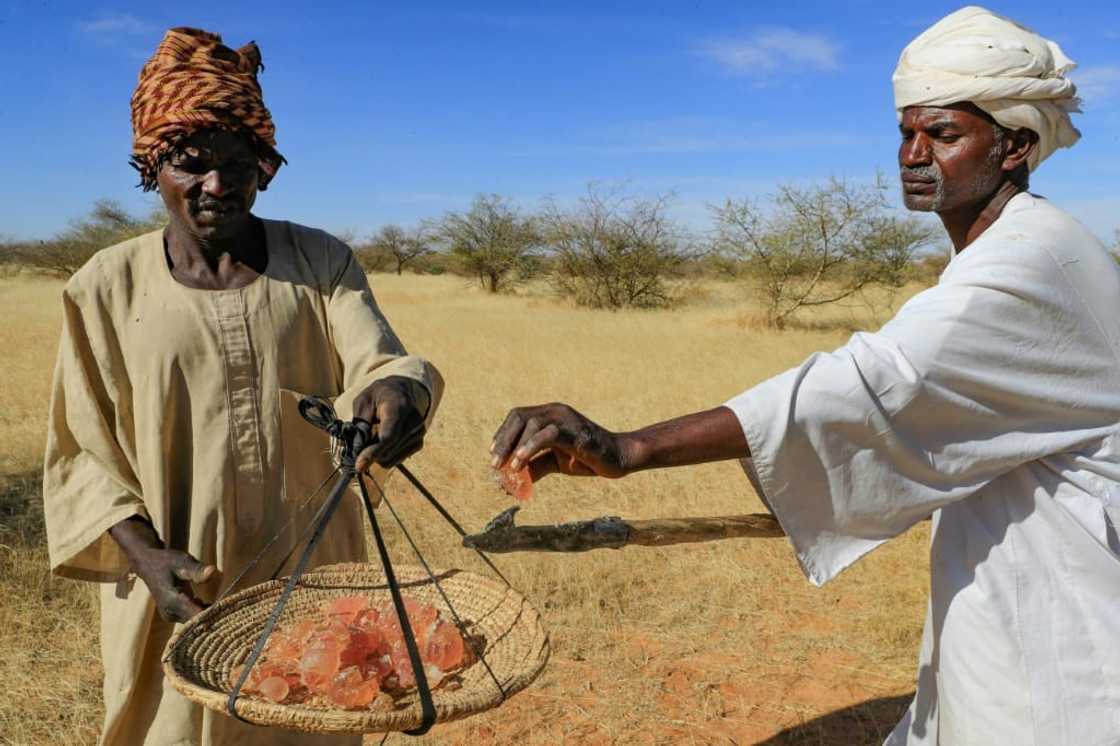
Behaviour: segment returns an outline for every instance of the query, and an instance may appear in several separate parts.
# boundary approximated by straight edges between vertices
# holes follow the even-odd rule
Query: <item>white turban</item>
[[[1064,76],[1076,66],[1057,45],[1008,19],[974,5],[952,13],[915,38],[903,51],[893,76],[896,109],[900,118],[906,106],[943,106],[969,101],[986,112],[1006,129],[1028,128],[1039,135],[1039,143],[1027,164],[1032,171],[1059,147],[1071,147],[1081,136],[1070,120],[1070,113],[1080,111],[1074,83]]]

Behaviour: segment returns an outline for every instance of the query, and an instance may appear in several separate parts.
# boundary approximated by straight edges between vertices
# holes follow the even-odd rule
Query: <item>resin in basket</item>
[[[395,607],[377,603],[372,596],[357,594],[322,602],[320,609],[278,626],[271,634],[261,656],[249,674],[242,691],[276,703],[305,704],[325,697],[331,704],[345,709],[371,707],[389,709],[393,701],[418,686]],[[438,608],[405,596],[404,606],[424,667],[429,687],[458,686],[456,672],[470,662],[471,645],[465,642],[455,622],[441,617]],[[231,669],[230,686],[240,679],[246,663]]]
[[[454,638],[441,632],[448,649],[433,649],[430,636],[422,648],[449,668],[436,675],[428,668],[437,723],[458,719],[495,707],[533,681],[543,669],[549,655],[549,642],[537,612],[520,594],[494,580],[465,571],[451,570],[435,574],[463,624],[462,654],[457,662]],[[237,667],[245,662],[282,590],[283,579],[248,588],[220,601],[189,621],[170,641],[164,659],[165,674],[176,689],[192,700],[224,714]],[[290,693],[294,683],[283,677],[258,691],[271,676],[258,677],[255,693],[246,692],[237,700],[237,716],[254,723],[312,732],[376,732],[409,730],[422,724],[418,691],[404,685],[410,683],[387,674],[385,692],[378,677],[378,691],[363,704],[372,687],[355,680],[351,671],[350,680],[340,682],[339,702],[322,692],[296,703]],[[360,603],[376,609],[393,609],[382,569],[365,563],[326,566],[301,578],[284,611],[277,629],[295,630],[300,623],[325,616],[324,609],[334,609],[342,614]],[[435,631],[441,622],[456,630],[450,610],[426,572],[420,567],[399,567],[396,572],[413,629]],[[273,652],[290,655],[282,638]]]

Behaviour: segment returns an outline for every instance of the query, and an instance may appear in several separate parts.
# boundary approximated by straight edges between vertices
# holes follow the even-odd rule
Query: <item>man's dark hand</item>
[[[159,548],[144,551],[134,562],[133,569],[149,588],[161,617],[168,622],[184,622],[203,610],[205,606],[195,595],[190,584],[207,582],[217,570],[213,565],[204,565],[187,553],[173,549]]]
[[[632,463],[629,443],[625,436],[608,431],[565,404],[553,403],[544,405],[514,408],[496,433],[491,446],[492,466],[497,468],[508,461],[510,468],[516,470],[528,463],[534,481],[554,472],[574,476],[595,476],[619,478],[630,472]]]
[[[743,429],[736,414],[724,406],[686,415],[629,432],[617,433],[606,430],[567,405],[556,403],[513,409],[495,435],[491,446],[492,466],[496,468],[507,462],[514,471],[528,463],[534,481],[555,472],[576,476],[597,476],[616,478],[645,469],[682,466],[731,459],[749,458],[751,454]]]
[[[170,622],[184,622],[203,610],[204,605],[196,596],[191,587],[191,583],[205,583],[217,572],[216,566],[203,564],[186,552],[164,547],[150,523],[138,516],[120,521],[109,529],[110,534],[122,548],[129,560],[132,569],[148,587],[161,618]]]
[[[401,376],[391,376],[374,381],[356,397],[353,407],[353,416],[371,422],[375,427],[377,442],[363,450],[357,458],[356,468],[363,473],[375,462],[386,468],[394,466],[420,450],[423,445],[425,430],[425,419],[430,403],[430,397],[423,385],[412,379]]]

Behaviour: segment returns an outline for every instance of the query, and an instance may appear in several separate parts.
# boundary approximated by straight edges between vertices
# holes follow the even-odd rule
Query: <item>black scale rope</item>
[[[358,484],[414,673],[421,705],[421,725],[405,733],[412,735],[424,735],[435,722],[436,714],[430,688],[388,551],[363,476],[353,467],[358,454],[375,440],[370,423],[360,419],[347,423],[338,419],[330,403],[317,397],[305,397],[299,404],[300,413],[307,421],[331,434],[334,443],[340,446],[339,465],[297,509],[289,519],[218,597],[215,603],[228,595],[263,558],[294,520],[337,474],[337,479],[328,496],[311,521],[271,575],[274,580],[302,542],[307,542],[239,676],[227,700],[227,712],[243,721],[236,708],[241,690],[276,626],[289,599],[304,573],[312,554],[351,481],[357,477]],[[456,625],[473,652],[486,669],[504,699],[506,692],[474,640],[392,505],[376,480],[371,480],[425,571],[450,611]],[[465,536],[465,531],[439,502],[406,467],[397,464],[397,468],[460,536]],[[511,584],[482,551],[475,549],[476,553],[509,588]]]

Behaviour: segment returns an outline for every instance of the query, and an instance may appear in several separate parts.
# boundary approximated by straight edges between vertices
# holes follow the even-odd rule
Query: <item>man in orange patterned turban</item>
[[[52,572],[64,577],[99,582],[105,714],[101,746],[358,746],[361,737],[316,735],[256,727],[193,704],[164,681],[160,658],[176,625],[203,610],[266,548],[239,588],[291,570],[283,558],[315,510],[299,508],[333,467],[325,438],[298,418],[300,393],[331,397],[340,416],[376,422],[378,442],[359,456],[358,467],[391,467],[419,449],[443,387],[437,371],[425,361],[408,354],[377,306],[365,275],[347,246],[321,230],[252,215],[255,198],[282,162],[256,77],[262,60],[255,44],[232,51],[213,33],[181,28],[170,30],[143,70],[132,103],[135,163],[146,189],[158,189],[170,217],[167,227],[100,251],[71,278],[63,292],[64,324],[52,389],[43,489]],[[365,560],[365,530],[358,500],[340,506],[311,559],[315,564]]]
[[[258,158],[260,172],[259,189],[263,191],[285,159],[276,151],[275,129],[270,113],[264,104],[257,74],[263,67],[259,48],[252,41],[236,51],[223,44],[220,36],[201,30],[182,27],[169,30],[153,56],[143,67],[131,103],[133,138],[132,164],[141,173],[141,184],[146,191],[156,188],[156,176],[162,163],[177,144],[198,129],[213,128],[244,133],[249,136]]]

